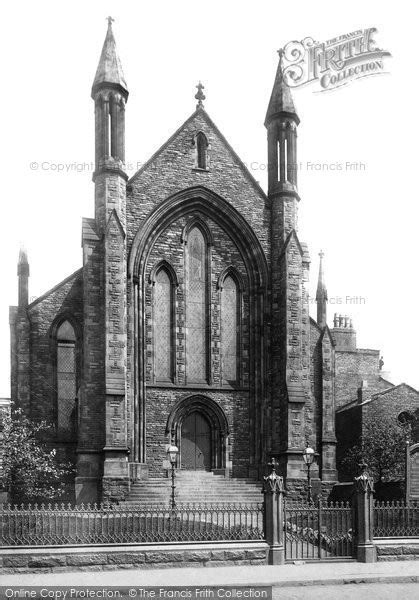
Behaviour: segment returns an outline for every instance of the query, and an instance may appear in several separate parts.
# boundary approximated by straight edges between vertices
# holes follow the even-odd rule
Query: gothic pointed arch
[[[245,288],[245,283],[242,276],[238,270],[234,266],[230,265],[221,271],[217,280],[217,289],[222,290],[224,286],[224,282],[227,277],[233,278],[241,293]]]
[[[181,242],[187,246],[189,235],[192,229],[196,228],[200,229],[206,241],[207,247],[213,246],[214,243],[212,234],[202,215],[198,213],[199,214],[195,214],[188,219],[182,231],[181,238]]]
[[[195,215],[199,213],[211,218],[228,232],[240,251],[247,266],[250,277],[250,285],[261,290],[265,290],[268,282],[268,269],[265,254],[255,233],[243,216],[228,202],[214,192],[202,186],[195,186],[177,193],[169,197],[152,211],[135,236],[131,248],[128,263],[128,276],[132,279],[142,272],[152,246],[161,233],[171,222],[184,215]]]
[[[195,186],[172,195],[155,207],[142,223],[133,240],[128,259],[128,270],[129,288],[132,299],[129,303],[129,327],[134,333],[130,340],[135,372],[135,383],[130,392],[136,426],[132,446],[133,453],[141,463],[147,460],[147,445],[146,410],[150,377],[150,344],[152,344],[149,314],[144,309],[150,297],[148,267],[156,262],[156,244],[159,239],[165,239],[173,223],[184,223],[177,237],[170,238],[170,244],[178,242],[184,247],[183,269],[186,275],[190,234],[197,226],[207,243],[207,254],[216,253],[218,246],[211,246],[211,237],[206,230],[206,224],[211,223],[211,231],[220,231],[227,236],[241,264],[241,277],[231,269],[225,272],[220,280],[221,286],[228,274],[236,283],[238,292],[243,291],[246,304],[246,343],[250,349],[246,354],[246,365],[242,381],[238,375],[235,382],[225,384],[236,389],[245,389],[248,393],[248,408],[251,420],[256,425],[249,429],[249,454],[256,463],[260,455],[260,445],[257,433],[260,421],[257,405],[265,396],[264,376],[260,374],[267,371],[265,325],[265,314],[267,310],[268,270],[266,258],[260,242],[254,230],[232,204],[214,192],[202,186]],[[220,378],[220,371],[214,370],[213,364],[219,365],[219,328],[216,323],[219,318],[219,309],[213,307],[213,294],[217,292],[215,279],[208,277],[207,315],[206,320],[209,331],[207,339],[209,369],[207,380],[202,383],[187,382],[186,371],[188,344],[188,332],[184,320],[176,340],[176,367],[180,370],[172,384],[183,387],[202,385],[213,387],[217,385],[225,387]],[[183,276],[176,294],[177,302],[184,303],[188,301],[187,278]],[[184,319],[185,312],[179,312],[179,318]],[[213,262],[212,268],[216,268],[217,261]]]
[[[170,262],[169,263],[166,259],[162,259],[162,260],[156,263],[151,270],[149,276],[149,283],[153,285],[156,280],[156,276],[161,269],[163,269],[167,271],[170,277],[172,285],[177,287],[179,284],[178,277],[176,271]]]
[[[198,415],[209,424],[210,434],[209,468],[214,469],[225,469],[227,464],[227,449],[228,437],[230,432],[229,425],[226,415],[220,405],[209,397],[199,394],[195,395],[189,395],[181,399],[175,404],[170,412],[166,425],[166,434],[170,443],[174,443],[179,447],[180,451],[178,465],[188,468],[185,464],[185,458],[182,454],[184,433],[183,426],[191,415]]]

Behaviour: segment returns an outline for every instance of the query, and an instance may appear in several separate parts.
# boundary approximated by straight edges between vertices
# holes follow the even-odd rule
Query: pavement
[[[169,587],[180,586],[219,586],[226,585],[287,587],[320,585],[325,586],[359,583],[419,583],[419,561],[388,561],[373,563],[339,562],[305,563],[301,562],[277,566],[241,566],[156,569],[132,569],[105,571],[92,571],[1,574],[1,586],[17,586],[21,587],[42,586],[117,586],[165,586]]]

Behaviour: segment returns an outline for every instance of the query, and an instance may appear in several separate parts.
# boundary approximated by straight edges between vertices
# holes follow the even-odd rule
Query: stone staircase
[[[237,478],[225,478],[224,476],[204,471],[177,471],[175,482],[175,499],[177,503],[246,503],[263,502],[263,496],[261,492],[262,487],[261,483],[251,479]],[[137,481],[132,485],[131,490],[124,504],[129,505],[162,503],[168,504],[171,497],[171,482],[170,478],[150,478]]]

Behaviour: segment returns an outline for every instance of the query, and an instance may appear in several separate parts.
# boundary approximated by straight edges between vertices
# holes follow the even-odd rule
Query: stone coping
[[[269,546],[266,542],[262,541],[227,542],[222,541],[195,542],[188,542],[184,543],[180,542],[168,542],[156,544],[150,543],[133,544],[97,545],[62,545],[28,546],[6,546],[0,548],[0,556],[15,554],[44,554],[51,553],[76,554],[92,552],[96,554],[101,553],[122,553],[131,552],[186,551],[193,551],[214,549],[219,550],[267,550]]]
[[[373,542],[375,546],[386,545],[395,545],[399,546],[402,545],[406,545],[419,546],[419,537],[389,537],[387,538],[374,538]]]

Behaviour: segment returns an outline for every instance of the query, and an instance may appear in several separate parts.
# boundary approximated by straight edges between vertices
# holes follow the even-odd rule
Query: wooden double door
[[[198,411],[194,411],[185,417],[182,423],[181,430],[181,464],[184,469],[193,470],[210,470],[212,459],[212,435],[210,423],[204,415]]]

